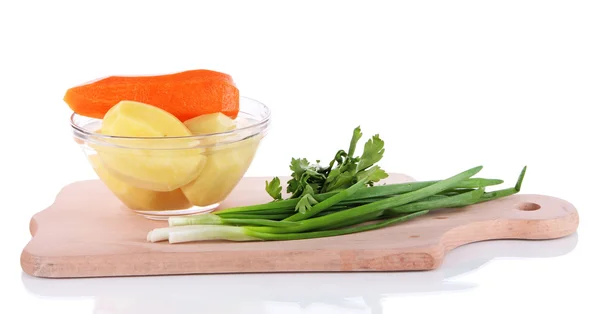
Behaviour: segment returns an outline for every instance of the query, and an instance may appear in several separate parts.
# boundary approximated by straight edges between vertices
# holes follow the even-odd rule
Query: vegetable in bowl
[[[231,77],[227,74],[208,70],[191,70],[172,74],[152,76],[113,76],[71,88],[66,92],[64,100],[74,111],[71,117],[73,136],[82,149],[99,178],[124,206],[145,217],[155,219],[166,219],[171,216],[211,211],[218,207],[239,182],[251,164],[262,140],[266,136],[270,122],[270,109],[258,101],[241,96]]]

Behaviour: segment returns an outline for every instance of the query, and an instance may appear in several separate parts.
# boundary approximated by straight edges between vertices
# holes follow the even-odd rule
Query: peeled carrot
[[[136,81],[148,83],[161,81],[161,80],[166,82],[175,80],[196,79],[209,79],[222,80],[228,82],[233,85],[235,84],[231,76],[228,74],[216,71],[201,69],[191,70],[175,73],[151,76],[111,76],[103,79],[104,82],[113,84],[114,83],[128,83],[133,77]]]
[[[169,74],[152,76],[112,76],[68,89],[63,99],[75,113],[85,116],[102,119],[108,110],[122,100],[136,101],[152,105],[167,111],[183,121],[205,114],[220,112],[235,120],[239,111],[239,91],[229,74],[208,70],[190,70],[188,71]]]

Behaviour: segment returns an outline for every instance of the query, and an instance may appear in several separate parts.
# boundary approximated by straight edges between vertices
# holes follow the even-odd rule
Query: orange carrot
[[[151,76],[112,76],[68,89],[63,99],[75,113],[85,116],[101,119],[110,108],[122,100],[136,101],[152,105],[168,111],[182,121],[190,119],[200,115],[220,112],[234,119],[236,118],[239,111],[239,92],[230,75],[210,70],[191,70],[170,74]]]
[[[132,78],[139,82],[149,83],[161,80],[166,82],[175,80],[196,79],[202,78],[203,79],[213,79],[225,81],[235,86],[235,84],[231,76],[225,73],[203,69],[199,69],[195,70],[190,70],[168,74],[149,76],[111,76],[103,79],[104,82],[112,84],[117,83],[129,83]]]

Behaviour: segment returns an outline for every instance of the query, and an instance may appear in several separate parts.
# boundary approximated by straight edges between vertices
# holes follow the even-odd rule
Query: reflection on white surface
[[[407,294],[440,292],[473,289],[476,285],[466,282],[462,282],[453,278],[478,268],[494,258],[547,258],[567,254],[577,246],[577,233],[561,239],[540,241],[504,240],[470,244],[456,249],[448,253],[442,266],[438,270],[420,272],[372,273],[309,273],[170,276],[78,279],[40,279],[23,274],[22,281],[28,291],[38,296],[68,298],[91,297],[95,298],[95,314],[156,313],[233,313],[258,314],[273,313],[383,313],[382,299],[399,298]]]

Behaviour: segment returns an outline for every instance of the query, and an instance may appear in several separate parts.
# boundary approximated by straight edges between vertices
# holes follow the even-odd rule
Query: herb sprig
[[[305,158],[292,158],[290,165],[291,177],[287,182],[286,192],[291,194],[288,199],[300,198],[295,209],[303,214],[311,210],[316,203],[315,195],[324,193],[344,190],[360,182],[365,186],[371,186],[389,176],[380,166],[376,165],[383,157],[385,151],[384,142],[377,134],[373,135],[364,145],[361,156],[355,156],[357,145],[363,134],[359,125],[353,131],[352,137],[347,151],[342,149],[338,150],[327,166],[321,164],[319,159],[315,163],[311,163]],[[282,189],[279,177],[275,177],[270,182],[266,181],[265,188],[268,194],[276,201],[284,200],[281,193]]]

